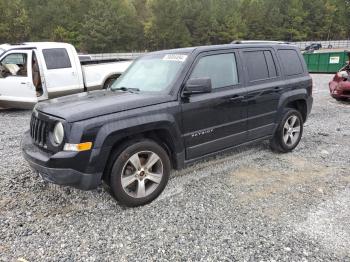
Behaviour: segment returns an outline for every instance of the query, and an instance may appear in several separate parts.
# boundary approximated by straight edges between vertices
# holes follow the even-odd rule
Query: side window
[[[47,69],[50,70],[54,69],[58,69],[71,68],[71,62],[68,54],[65,48],[56,48],[54,49],[44,49],[43,52],[44,57]]]
[[[284,50],[278,50],[279,56],[280,58],[285,71],[286,76],[291,76],[296,75],[303,74],[304,70],[297,51],[292,49],[288,49]]]
[[[221,88],[236,85],[239,83],[237,68],[236,59],[234,53],[230,53],[226,54],[223,54],[207,56],[200,59],[191,74],[190,79],[199,78],[203,78],[207,77],[212,79],[212,85],[213,89]]]
[[[28,60],[27,54],[21,53],[14,53],[7,55],[1,62],[1,64],[5,69],[6,72],[3,73],[4,75],[7,72],[8,75],[17,76],[27,76],[27,58]]]
[[[271,51],[264,51],[264,53],[266,60],[268,68],[269,74],[269,78],[273,78],[278,76],[278,75],[275,62],[274,61]]]
[[[248,71],[249,80],[252,81],[264,80],[277,77],[278,75],[276,67],[271,51],[266,51],[260,50],[262,51],[246,51],[244,52],[244,56]]]

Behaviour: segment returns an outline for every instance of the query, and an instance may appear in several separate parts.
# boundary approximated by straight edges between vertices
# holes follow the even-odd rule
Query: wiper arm
[[[115,91],[119,90],[125,92],[129,92],[133,93],[138,92],[141,90],[137,88],[131,88],[123,87],[119,87],[121,88],[116,88],[112,90]]]

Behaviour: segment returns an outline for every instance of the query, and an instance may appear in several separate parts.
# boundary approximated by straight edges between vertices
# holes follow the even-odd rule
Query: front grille
[[[49,130],[49,126],[47,122],[42,120],[38,118],[33,114],[31,119],[30,126],[30,133],[32,138],[35,143],[36,144],[42,147],[47,148],[47,143],[46,143]]]

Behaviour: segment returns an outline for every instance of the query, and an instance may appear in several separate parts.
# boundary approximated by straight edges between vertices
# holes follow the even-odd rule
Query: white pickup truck
[[[80,92],[89,91],[106,88],[126,70],[132,62],[127,60],[118,60],[80,61],[77,53],[75,49],[72,45],[64,43],[40,42],[36,43],[27,43],[12,45],[6,44],[0,45],[0,108],[20,108],[24,109],[33,107],[39,101]]]

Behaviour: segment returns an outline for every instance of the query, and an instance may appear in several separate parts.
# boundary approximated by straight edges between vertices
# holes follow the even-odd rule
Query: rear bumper
[[[33,144],[32,140],[28,132],[26,132],[22,140],[22,146],[21,144],[23,155],[24,157],[31,167],[34,170],[40,174],[43,179],[47,181],[55,184],[69,186],[80,189],[85,190],[89,190],[97,188],[101,183],[101,179],[102,173],[94,173],[90,174],[81,172],[75,169],[68,166],[63,168],[64,163],[70,163],[74,157],[75,158],[78,153],[74,152],[60,152],[54,155],[50,155],[43,151]],[[84,165],[87,163],[80,163]]]

